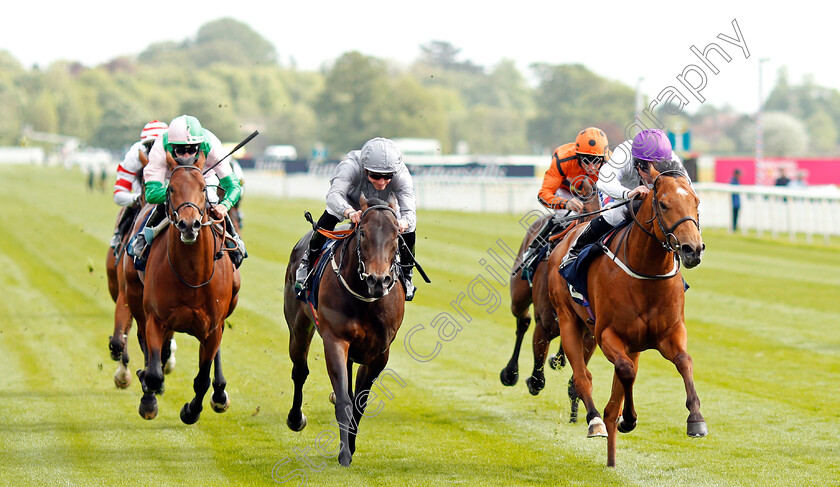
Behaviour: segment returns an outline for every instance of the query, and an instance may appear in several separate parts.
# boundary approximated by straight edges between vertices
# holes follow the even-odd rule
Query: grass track
[[[497,284],[498,301],[481,306],[463,297],[463,318],[449,305],[480,274],[493,283],[490,273],[479,262],[498,238],[515,249],[523,234],[515,216],[420,211],[418,255],[435,284],[421,285],[393,347],[389,366],[406,382],[405,388],[390,383],[394,398],[384,399],[380,414],[363,420],[353,465],[347,470],[313,452],[321,431],[335,431],[320,339],[313,340],[304,409],[310,425],[299,434],[285,427],[292,389],[286,325],[282,318],[282,277],[290,248],[307,227],[302,211],[322,212],[320,201],[283,201],[246,196],[244,236],[251,256],[243,266],[243,287],[239,307],[229,321],[223,342],[225,372],[232,403],[230,411],[218,416],[207,407],[197,425],[184,426],[177,417],[181,406],[192,397],[192,379],[197,367],[197,343],[189,337],[180,336],[176,370],[168,377],[157,420],[144,422],[137,413],[140,393],[136,380],[127,391],[114,388],[106,340],[113,326],[113,304],[108,296],[103,269],[105,250],[117,211],[108,194],[86,192],[83,174],[56,168],[1,167],[0,224],[0,444],[4,445],[0,481],[4,485],[273,485],[272,472],[288,485],[351,485],[819,485],[840,484],[840,247],[807,246],[704,231],[707,250],[702,266],[684,274],[690,285],[686,312],[697,387],[711,436],[694,441],[685,436],[684,388],[675,368],[653,351],[642,355],[636,389],[639,428],[618,440],[617,469],[605,468],[605,441],[585,438],[585,425],[569,425],[565,386],[571,371],[548,372],[546,388],[539,397],[529,396],[523,382],[531,367],[530,344],[525,345],[520,363],[521,381],[515,388],[504,388],[497,378],[512,349],[514,330],[506,288]],[[458,317],[464,329],[429,362],[412,360],[403,344],[409,328],[424,325],[411,342],[416,351],[429,354],[437,341],[429,323],[443,310]],[[613,371],[599,351],[592,361],[597,405],[605,405]],[[143,362],[135,336],[130,337],[131,371]],[[297,458],[308,447],[312,465]]]

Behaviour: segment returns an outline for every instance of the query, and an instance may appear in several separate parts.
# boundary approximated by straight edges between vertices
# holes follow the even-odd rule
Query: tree
[[[763,115],[764,151],[764,156],[800,156],[806,154],[808,150],[809,138],[806,128],[803,122],[788,113],[780,112],[768,112]],[[746,128],[742,135],[745,145],[749,145],[755,138],[755,127],[754,123]]]
[[[809,148],[809,152],[824,154],[832,152],[836,149],[837,145],[838,131],[833,119],[824,110],[819,110],[808,118],[805,122],[811,143]]]
[[[321,135],[331,153],[342,153],[359,148],[370,138],[383,134],[387,128],[384,122],[388,118],[387,107],[389,90],[385,64],[380,60],[354,51],[343,54],[327,72],[324,90],[316,101],[315,109],[321,124]]]

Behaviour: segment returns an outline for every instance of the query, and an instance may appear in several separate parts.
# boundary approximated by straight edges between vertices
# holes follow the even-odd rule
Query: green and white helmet
[[[186,115],[181,115],[172,120],[169,125],[168,136],[168,142],[172,145],[185,145],[200,144],[204,142],[204,132],[198,119],[192,116]]]

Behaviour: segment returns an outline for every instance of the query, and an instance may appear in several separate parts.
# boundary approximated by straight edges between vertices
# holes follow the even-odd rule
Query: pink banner
[[[790,181],[796,181],[798,177],[807,185],[840,185],[840,159],[824,158],[767,158],[757,165],[754,158],[723,158],[716,159],[715,170],[715,182],[730,183],[735,169],[741,169],[740,183],[747,185],[773,185],[782,172]]]

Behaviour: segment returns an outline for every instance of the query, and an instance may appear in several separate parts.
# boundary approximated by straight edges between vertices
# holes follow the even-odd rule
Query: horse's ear
[[[388,206],[394,210],[396,210],[397,201],[396,196],[392,191],[388,199]]]
[[[174,169],[177,165],[176,161],[174,159],[171,154],[172,153],[166,152],[166,163],[170,171]]]
[[[195,165],[198,169],[203,170],[206,162],[206,158],[203,152],[199,150],[198,159],[194,165],[194,167]]]
[[[144,151],[142,149],[138,149],[139,155],[139,160],[140,160],[143,167],[144,167],[149,163],[148,158]]]
[[[359,201],[361,209],[364,210],[368,208],[367,198],[365,196],[363,192],[360,196],[360,200]]]
[[[654,180],[660,175],[660,171],[657,170],[654,163],[652,162],[648,164],[649,170],[649,171],[653,180]]]

